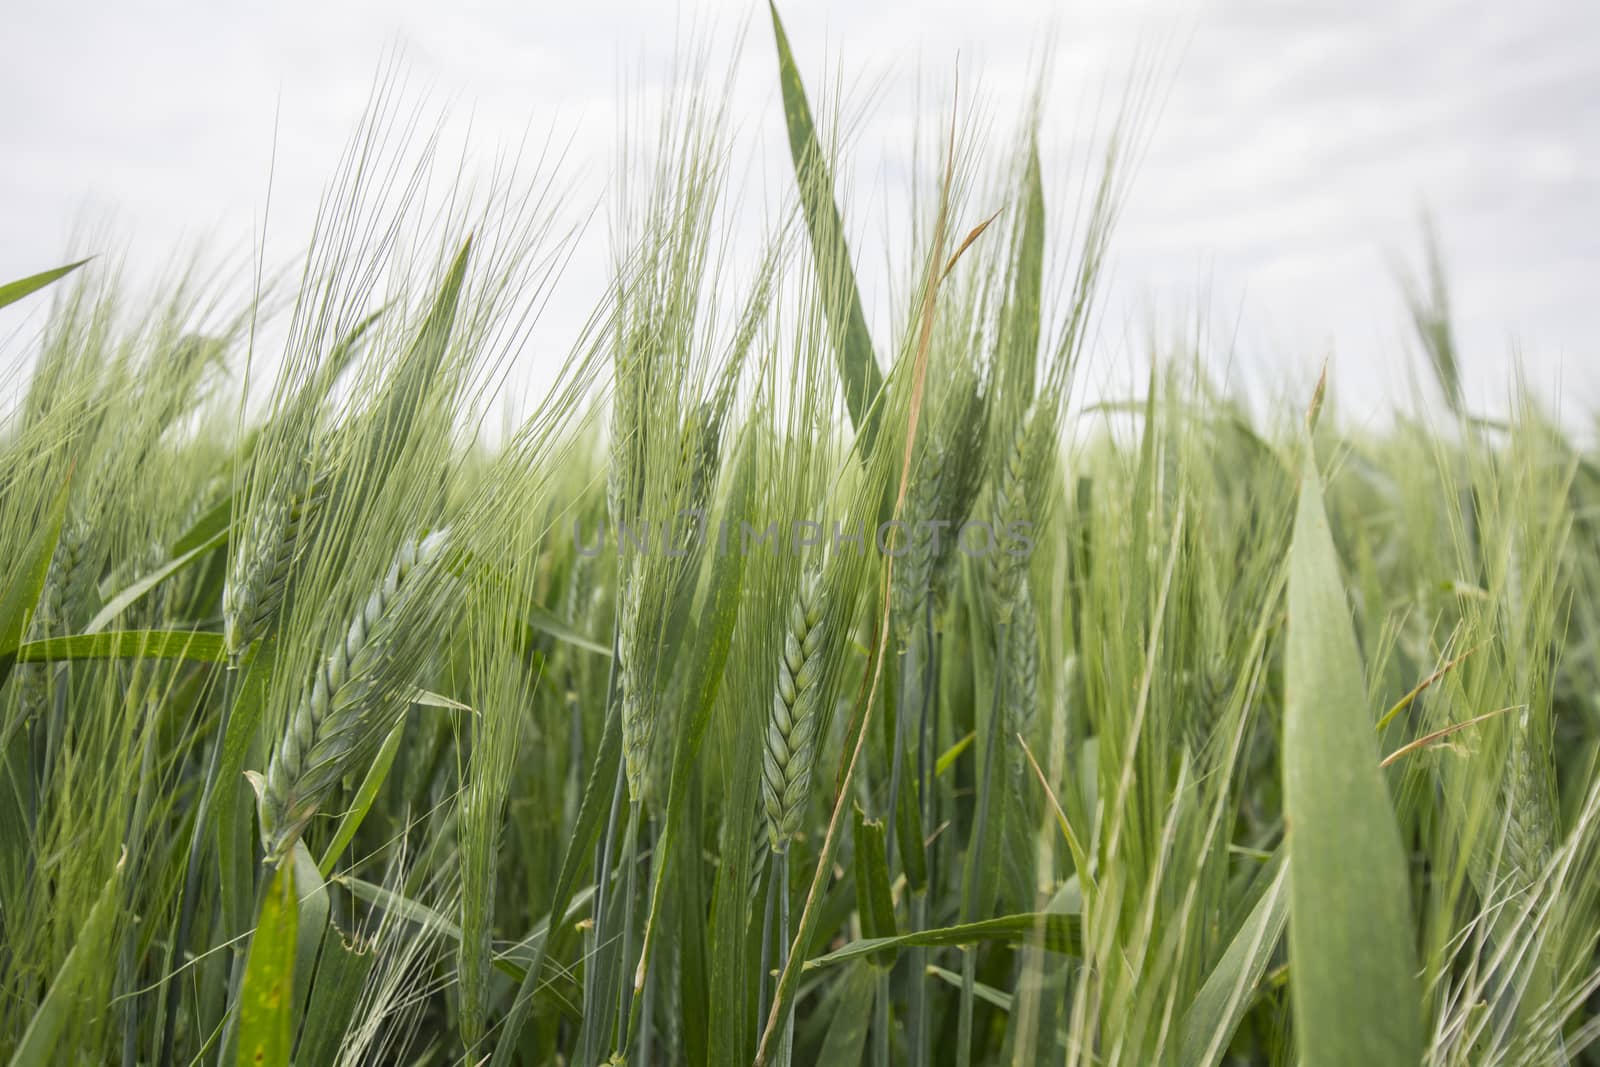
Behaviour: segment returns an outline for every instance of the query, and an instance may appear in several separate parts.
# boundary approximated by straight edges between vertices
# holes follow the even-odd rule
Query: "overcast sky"
[[[1435,215],[1450,270],[1469,394],[1482,409],[1503,409],[1515,349],[1532,384],[1573,416],[1600,407],[1600,271],[1600,4],[1533,0],[1515,5],[1198,2],[1161,5],[790,0],[783,12],[809,87],[839,77],[851,115],[849,217],[876,329],[890,325],[872,244],[906,171],[919,76],[924,120],[934,117],[959,53],[964,96],[998,120],[1018,112],[1044,42],[1056,42],[1047,120],[1047,167],[1084,125],[1081,101],[1124,76],[1137,53],[1165,49],[1167,94],[1116,238],[1113,296],[1089,373],[1095,391],[1113,395],[1141,376],[1140,340],[1152,315],[1173,323],[1199,308],[1209,316],[1211,357],[1237,381],[1299,383],[1330,355],[1346,414],[1358,417],[1374,398],[1405,393],[1417,363],[1398,296],[1394,264],[1419,258],[1419,209]],[[569,167],[602,183],[616,148],[625,70],[664,75],[686,11],[726,39],[749,23],[729,109],[743,136],[781,163],[784,143],[765,5],[725,0],[679,8],[668,2],[423,2],[14,4],[0,49],[0,280],[53,266],[85,224],[113,235],[134,273],[154,271],[187,241],[248,251],[261,229],[276,138],[267,261],[286,262],[299,244],[386,53],[401,56],[407,93],[471,119],[473,143],[487,155],[531,132],[570,138]],[[607,258],[597,246],[578,256],[563,286],[598,294]],[[577,323],[584,302],[576,297],[551,309],[550,336]],[[756,182],[787,179],[773,164]]]

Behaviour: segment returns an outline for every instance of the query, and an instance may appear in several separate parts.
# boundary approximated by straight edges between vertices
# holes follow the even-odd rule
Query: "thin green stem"
[[[169,1067],[173,1060],[179,996],[173,981],[182,963],[182,954],[188,942],[197,905],[206,852],[208,816],[215,789],[232,709],[238,692],[238,671],[230,670],[225,673],[221,708],[216,735],[211,750],[193,824],[180,903],[178,923],[168,954],[168,960],[159,998],[163,1021],[161,1040],[157,1062],[163,1067]]]
[[[988,852],[986,826],[997,751],[1001,736],[999,725],[1003,709],[1006,671],[1003,666],[1007,652],[1008,624],[998,623],[996,647],[997,651],[991,707],[973,825],[968,852],[963,891],[963,919],[969,923],[977,918],[979,884],[982,879]],[[969,1067],[972,1059],[973,1015],[975,1000],[976,948],[963,948],[962,983],[960,997],[959,1031],[957,1055],[958,1067]]]

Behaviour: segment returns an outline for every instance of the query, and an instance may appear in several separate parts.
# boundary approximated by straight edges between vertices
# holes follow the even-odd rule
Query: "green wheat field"
[[[772,64],[793,160],[756,254],[731,254],[735,141],[713,83],[691,77],[631,132],[597,230],[565,229],[546,186],[458,193],[383,84],[333,174],[303,257],[232,293],[196,267],[137,297],[103,255],[0,286],[6,406],[0,408],[0,1054],[12,1064],[652,1064],[1447,1065],[1600,1063],[1600,459],[1525,393],[1492,419],[1466,404],[1438,258],[1408,293],[1420,398],[1377,430],[1341,418],[1336,368],[1257,411],[1210,384],[1194,352],[1161,352],[1136,396],[1086,403],[1079,380],[1121,208],[1151,129],[1158,78],[1132,78],[1097,126],[1096,152],[1054,176],[1041,166],[1036,114],[990,140],[933,108],[888,331],[869,330],[834,179],[838,158],[774,11]],[[512,421],[494,401],[575,242],[609,239],[616,254],[576,341]]]

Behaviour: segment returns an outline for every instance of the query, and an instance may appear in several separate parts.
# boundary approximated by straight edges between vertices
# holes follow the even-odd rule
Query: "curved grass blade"
[[[334,867],[371,809],[392,767],[404,736],[406,720],[403,716],[383,742],[348,808],[341,817],[336,831],[317,866],[323,878],[332,876]]]
[[[123,611],[145,594],[167,579],[209,552],[224,545],[227,541],[228,533],[226,528],[172,559],[147,575],[135,581],[113,596],[83,629],[83,634],[96,634],[103,630]]]
[[[1180,1067],[1215,1067],[1222,1057],[1279,942],[1288,915],[1287,867],[1278,853],[1277,872],[1229,944],[1222,957],[1207,978],[1184,1017]]]
[[[1407,868],[1395,814],[1379,769],[1377,745],[1366,700],[1363,670],[1313,455],[1307,455],[1289,558],[1284,743],[1284,798],[1289,860],[1289,932],[1292,998],[1298,1047],[1307,1067],[1358,1063],[1373,1067],[1411,1067],[1421,1060],[1421,1009]]]
[[[1013,995],[981,982],[974,982],[972,987],[975,997],[1007,1013],[1011,1012],[1014,1001]],[[927,968],[928,974],[957,989],[963,988],[964,982],[963,976],[947,969],[930,964]]]
[[[817,138],[813,118],[795,59],[775,4],[769,3],[779,63],[779,73],[789,142],[798,188],[812,247],[821,296],[848,411],[861,440],[863,457],[872,454],[880,406],[876,401],[883,388],[883,377],[872,348],[828,167]]]
[[[1054,912],[1031,912],[1010,915],[883,938],[862,938],[827,954],[807,960],[803,968],[809,971],[875,955],[885,951],[919,946],[932,947],[958,947],[988,941],[997,941],[1009,944],[1032,943],[1035,935],[1039,935],[1038,946],[1067,956],[1081,953],[1081,924],[1079,915]]]
[[[234,497],[230,494],[202,514],[172,545],[170,551],[174,557],[181,556],[221,535],[226,536],[230,531],[234,502]]]
[[[17,301],[69,274],[90,261],[91,257],[10,282],[0,286],[0,309]]]

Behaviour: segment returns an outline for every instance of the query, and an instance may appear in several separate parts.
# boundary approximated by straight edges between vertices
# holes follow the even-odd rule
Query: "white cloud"
[[[1507,339],[1520,337],[1531,380],[1600,407],[1592,278],[1600,261],[1600,73],[1598,9],[1548,0],[1497,9],[1461,3],[1416,6],[1246,3],[1053,5],[1035,0],[986,5],[826,0],[785,5],[788,27],[814,93],[827,71],[852,91],[846,114],[866,113],[852,134],[850,219],[876,323],[886,323],[881,213],[902,210],[914,120],[936,118],[958,52],[965,91],[995,128],[1017,113],[1045,40],[1056,43],[1049,130],[1058,160],[1086,128],[1079,106],[1125,72],[1141,46],[1183,46],[1121,233],[1104,360],[1129,360],[1123,324],[1145,306],[1192,307],[1203,284],[1216,316],[1240,327],[1242,366],[1314,368],[1332,346],[1347,396],[1394,386],[1402,326],[1392,259],[1416,249],[1418,205],[1434,210],[1451,260],[1470,387],[1490,406],[1509,381]],[[271,256],[288,257],[308,230],[320,191],[364,105],[385,50],[399,49],[411,93],[449,106],[484,151],[559,130],[581,191],[599,190],[616,147],[625,85],[664,78],[677,44],[694,26],[749,27],[730,117],[764,148],[752,181],[787,180],[764,5],[721,1],[679,11],[650,1],[544,5],[519,2],[212,5],[186,2],[31,6],[9,16],[0,94],[17,104],[0,113],[0,201],[5,207],[0,277],[15,277],[58,262],[76,222],[113,219],[136,269],[154,270],[183,242],[209,238],[246,250],[260,226],[272,171]],[[603,247],[585,247],[566,282],[576,294],[551,314],[578,319],[577,289],[598,292],[606,261]]]

